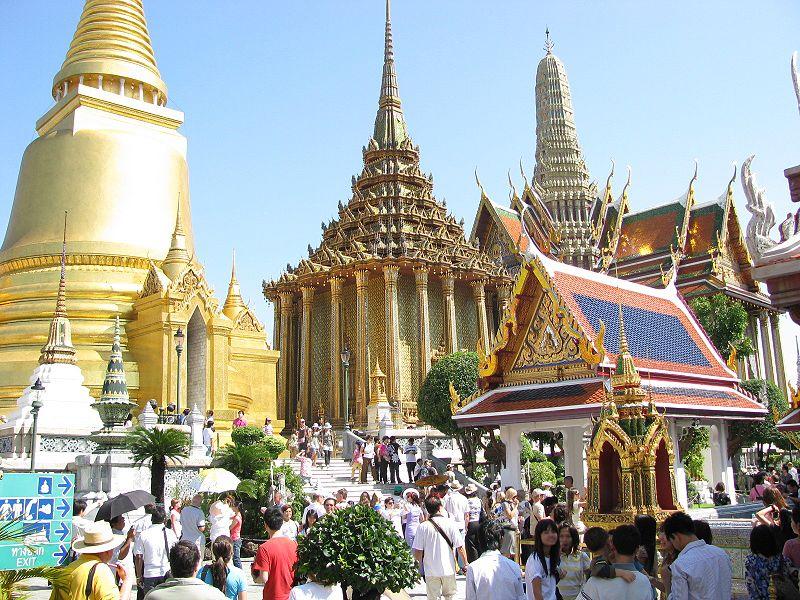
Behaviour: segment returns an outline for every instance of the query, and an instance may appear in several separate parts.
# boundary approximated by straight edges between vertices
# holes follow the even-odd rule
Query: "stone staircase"
[[[316,468],[312,468],[312,475],[311,484],[305,486],[306,493],[318,490],[323,494],[332,496],[335,491],[342,488],[346,489],[348,493],[348,499],[357,502],[360,495],[363,491],[371,493],[378,491],[384,495],[392,495],[395,488],[395,484],[375,484],[370,474],[367,484],[353,483],[350,477],[350,463],[340,458],[333,458],[328,468],[324,468],[324,464],[321,460]],[[283,464],[288,465],[299,475],[299,462],[287,459],[283,459]],[[401,465],[401,477],[406,478],[407,474],[405,465]],[[412,486],[406,482],[399,484],[405,489]]]

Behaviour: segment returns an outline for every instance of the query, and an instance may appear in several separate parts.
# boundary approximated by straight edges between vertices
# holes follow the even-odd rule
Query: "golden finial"
[[[629,350],[624,323],[623,311],[623,307],[620,302],[619,307],[619,354],[628,354]]]
[[[615,162],[613,158],[610,159],[611,163],[611,170],[607,178],[606,187],[607,191],[611,189],[611,181],[615,173]]]
[[[56,317],[67,317],[65,300],[66,292],[66,240],[67,220],[68,212],[64,210],[64,220],[62,246],[60,269],[60,276],[56,307],[54,315]]]
[[[551,40],[550,35],[549,28],[550,27],[546,28],[546,39],[544,48],[547,54],[552,54],[552,50],[554,46],[554,42]]]
[[[186,248],[186,237],[182,220],[182,211],[180,194],[179,192],[176,213],[176,218],[174,230],[172,236],[170,248],[161,265],[162,271],[172,280],[181,273],[184,269],[192,260]]]
[[[512,196],[512,200],[517,197],[518,197],[518,195],[517,191],[510,174],[510,169],[509,169],[507,174]]]
[[[524,188],[528,188],[529,186],[528,180],[525,173],[523,165],[523,161],[522,157],[521,157],[519,162],[520,172],[524,182]]]
[[[481,192],[482,199],[484,198],[488,198],[482,185],[478,175],[478,169],[476,165],[474,172],[475,180]]]
[[[76,364],[75,355],[75,349],[72,344],[71,335],[71,325],[67,317],[66,306],[66,243],[67,211],[65,211],[59,283],[57,295],[56,307],[50,325],[48,339],[40,354],[39,364],[53,364],[57,363],[68,364]]]

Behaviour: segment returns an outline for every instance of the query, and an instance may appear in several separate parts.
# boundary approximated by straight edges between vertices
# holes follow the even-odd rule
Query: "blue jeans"
[[[233,540],[233,554],[232,561],[235,567],[242,568],[241,555],[242,539]]]

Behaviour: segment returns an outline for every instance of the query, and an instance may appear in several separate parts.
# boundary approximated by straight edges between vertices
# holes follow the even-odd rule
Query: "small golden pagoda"
[[[620,524],[631,523],[636,515],[649,514],[661,522],[672,511],[679,510],[674,477],[674,452],[666,420],[657,410],[651,396],[641,387],[641,379],[629,349],[620,305],[619,317],[620,337],[620,349],[606,402],[595,425],[587,453],[588,467],[588,501],[582,517],[586,525],[612,528]]]
[[[308,245],[308,257],[286,270],[277,281],[264,282],[264,296],[275,305],[276,344],[281,353],[278,378],[278,417],[292,424],[299,415],[309,418],[321,400],[331,421],[342,423],[346,408],[360,426],[365,424],[370,390],[370,360],[377,359],[386,371],[386,395],[406,423],[416,423],[416,395],[441,346],[445,353],[488,346],[490,321],[500,311],[503,294],[510,291],[511,280],[504,270],[465,238],[463,227],[433,195],[433,178],[420,170],[420,151],[409,135],[400,100],[394,62],[390,8],[387,0],[382,85],[373,135],[362,152],[364,169],[352,179],[352,198],[345,204],[339,203],[337,218],[322,224],[322,243],[315,248]],[[343,369],[340,354],[344,348],[350,349],[348,389],[343,396]]]
[[[213,409],[219,426],[224,429],[240,408],[253,420],[275,414],[275,374],[278,355],[268,347],[263,327],[242,300],[234,270],[225,303],[221,309],[196,256],[191,223],[186,139],[179,131],[184,114],[167,106],[167,90],[158,69],[141,0],[86,0],[68,52],[50,90],[55,104],[36,122],[37,136],[24,151],[13,205],[0,254],[0,410],[10,408],[26,386],[46,340],[59,278],[68,273],[72,353],[94,398],[101,396],[117,316],[120,324],[119,339],[130,397],[141,405],[152,397],[163,407],[179,399],[181,408],[196,404],[200,410]],[[180,327],[187,339],[179,368],[174,335]],[[69,211],[69,230],[63,231],[64,211]],[[62,262],[62,246],[70,248]]]

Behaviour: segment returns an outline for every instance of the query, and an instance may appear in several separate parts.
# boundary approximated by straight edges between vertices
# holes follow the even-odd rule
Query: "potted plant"
[[[406,543],[397,534],[391,523],[369,507],[358,505],[326,515],[312,527],[309,534],[298,539],[298,560],[295,570],[299,576],[309,576],[322,585],[341,585],[347,598],[347,588],[352,588],[351,600],[379,600],[382,593],[387,589],[396,592],[413,587],[420,579],[417,565]]]

